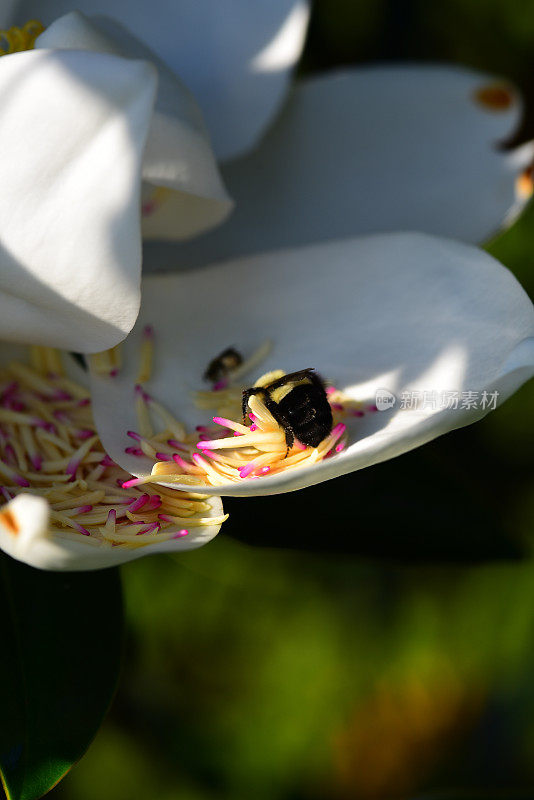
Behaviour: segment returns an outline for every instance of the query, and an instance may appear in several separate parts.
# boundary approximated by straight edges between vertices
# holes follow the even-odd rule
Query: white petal
[[[103,546],[80,534],[77,540],[70,536],[55,535],[48,530],[49,516],[49,506],[44,498],[22,493],[0,509],[0,549],[16,559],[37,568],[56,571],[68,570],[72,571],[91,570],[114,566],[148,555],[182,552],[200,547],[213,539],[220,529],[220,525],[192,529],[187,537],[169,540],[133,549],[120,546]],[[207,516],[214,517],[222,514],[222,504],[219,498],[213,497],[209,500],[211,508]]]
[[[221,222],[231,210],[232,204],[223,186],[200,111],[190,93],[165,64],[153,52],[115,21],[104,17],[88,18],[78,12],[71,12],[53,23],[37,40],[36,47],[80,49],[111,53],[129,58],[141,58],[154,64],[158,70],[158,91],[143,162],[143,177],[147,183],[143,200],[143,234],[148,237],[180,239],[194,235]],[[166,187],[163,192],[157,187]]]
[[[532,304],[511,273],[485,253],[467,245],[419,234],[391,234],[366,237],[248,258],[196,271],[147,278],[143,284],[143,303],[137,325],[123,345],[125,367],[116,379],[92,375],[93,410],[101,438],[108,453],[131,473],[139,474],[139,461],[123,452],[129,443],[126,431],[137,426],[132,400],[138,366],[141,330],[149,322],[156,330],[156,371],[148,389],[191,429],[208,420],[207,414],[194,406],[191,393],[203,386],[202,375],[209,361],[230,345],[248,356],[268,338],[275,342],[271,355],[243,382],[250,386],[261,373],[278,368],[290,372],[311,366],[355,399],[374,404],[377,389],[387,389],[399,397],[407,391],[498,391],[501,402],[534,373],[534,313]],[[476,411],[432,409],[402,410],[398,401],[392,411],[370,413],[349,422],[349,446],[346,451],[311,468],[231,484],[213,491],[229,495],[270,494],[300,488],[394,457],[448,431],[471,422],[488,412],[479,407]]]
[[[155,90],[155,73],[151,65],[107,55],[77,52],[43,50],[13,54],[0,59],[0,75],[2,187],[0,198],[0,337],[8,340],[52,345],[88,352],[103,350],[119,342],[130,331],[139,309],[140,251],[139,211],[141,162]]]
[[[284,98],[292,68],[299,59],[306,32],[309,14],[309,3],[305,0],[233,0],[221,4],[210,0],[153,0],[149,3],[133,3],[128,0],[77,0],[76,7],[84,13],[109,15],[120,21],[162,58],[173,71],[182,78],[198,100],[207,122],[217,156],[222,159],[231,158],[251,148],[266,128]],[[17,4],[14,21],[21,24],[36,16],[46,24],[73,9],[69,0],[23,0]]]
[[[502,84],[504,101],[508,96],[510,105],[497,110],[476,100],[478,89],[498,84],[497,78],[463,69],[438,66],[396,66],[342,71],[306,80],[297,85],[281,116],[257,150],[248,157],[230,164],[223,172],[224,181],[237,206],[226,226],[179,251],[162,248],[151,254],[159,268],[209,263],[245,254],[382,231],[415,230],[475,243],[484,241],[501,226],[513,220],[529,198],[531,181],[526,180],[526,192],[518,178],[534,157],[532,143],[512,153],[501,149],[501,143],[512,135],[522,114],[518,93]]]

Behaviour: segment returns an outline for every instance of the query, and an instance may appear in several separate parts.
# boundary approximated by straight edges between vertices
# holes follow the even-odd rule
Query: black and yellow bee
[[[204,374],[204,379],[215,383],[221,380],[243,363],[243,357],[235,348],[229,347],[222,352],[210,362]]]
[[[279,371],[270,373],[262,377],[254,387],[244,390],[242,398],[243,418],[246,418],[248,400],[253,395],[259,395],[267,408],[284,431],[288,450],[293,446],[295,438],[303,444],[316,448],[323,439],[331,433],[333,425],[332,413],[322,379],[316,374],[312,367],[285,375]]]

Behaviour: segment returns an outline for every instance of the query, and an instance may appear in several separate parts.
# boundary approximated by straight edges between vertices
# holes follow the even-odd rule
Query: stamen
[[[102,450],[90,412],[90,402],[86,390],[64,377],[58,353],[48,348],[34,347],[31,352],[31,365],[14,363],[3,371],[0,392],[0,476],[6,485],[0,488],[2,498],[7,504],[20,493],[26,491],[46,498],[50,507],[49,536],[73,541],[81,536],[90,546],[136,548],[184,534],[185,529],[156,518],[159,513],[187,520],[188,525],[217,525],[220,517],[210,518],[211,505],[201,494],[157,486],[155,491],[150,485],[144,492],[135,487],[142,482],[129,476]],[[168,425],[153,438],[131,432],[139,447],[129,448],[138,455],[170,459],[168,465],[175,471],[178,465],[171,458],[177,444],[188,455],[192,447],[170,437],[185,434],[179,423],[141,389],[139,394],[143,403],[154,405],[154,410]],[[198,483],[203,479],[199,475],[193,482]],[[121,487],[128,483],[132,484],[128,490]],[[153,477],[154,484],[162,478]]]
[[[142,457],[144,454],[143,450],[139,448],[131,447],[126,447],[125,450],[126,453],[137,456]]]
[[[140,444],[142,453],[152,459],[156,460],[157,452],[156,448],[150,443],[146,437],[139,434],[134,431],[127,431],[127,435],[132,438]]]
[[[148,396],[140,385],[138,383],[135,388],[135,405],[138,422],[138,426],[142,436],[149,439],[153,434],[153,431],[148,410],[147,403]]]
[[[143,332],[143,337],[141,347],[141,352],[140,365],[137,379],[137,383],[140,384],[147,382],[150,378],[152,373],[152,368],[154,344],[154,328],[150,325],[145,325]]]
[[[121,358],[121,346],[118,345],[110,349],[88,356],[92,370],[99,374],[111,377],[116,377],[122,365]]]
[[[30,50],[34,48],[36,38],[46,29],[41,22],[37,20],[31,20],[22,27],[12,27],[7,30],[0,30],[0,55],[6,55],[27,50]]]

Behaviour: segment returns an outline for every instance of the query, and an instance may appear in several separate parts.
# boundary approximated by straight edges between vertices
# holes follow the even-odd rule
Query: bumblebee
[[[243,363],[243,359],[240,353],[232,347],[226,349],[210,362],[204,374],[204,380],[215,383],[219,381]]]
[[[262,377],[253,387],[243,391],[242,401],[243,419],[245,420],[249,397],[259,395],[267,408],[284,431],[288,453],[296,439],[306,446],[317,447],[323,439],[331,433],[333,425],[332,413],[322,379],[316,374],[313,367],[285,375],[282,371],[271,372]]]

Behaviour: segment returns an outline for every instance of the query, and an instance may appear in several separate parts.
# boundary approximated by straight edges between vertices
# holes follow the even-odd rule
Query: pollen
[[[46,28],[39,20],[31,20],[21,27],[12,27],[8,29],[0,30],[0,55],[8,55],[14,53],[33,49],[37,38]]]
[[[49,536],[64,539],[83,537],[90,544],[101,547],[137,548],[176,537],[177,526],[180,538],[187,536],[193,528],[221,524],[227,516],[209,517],[211,508],[205,495],[160,487],[137,488],[131,477],[106,454],[95,428],[88,391],[64,375],[60,352],[47,348],[35,347],[30,349],[29,363],[13,362],[0,372],[0,491],[5,504],[0,512],[0,519],[6,529],[15,534],[20,530],[8,504],[20,492],[43,496],[50,505]],[[165,438],[183,434],[183,429],[162,406],[154,401],[152,410],[161,421]],[[163,444],[153,447],[141,435],[131,432],[140,452],[157,460],[156,454]],[[119,364],[119,352],[109,352],[96,362],[110,375],[110,367]],[[144,392],[140,402],[147,403]]]
[[[17,522],[14,516],[10,510],[6,508],[6,510],[0,512],[0,520],[5,527],[14,535],[18,535],[19,531],[19,527]]]
[[[518,198],[525,201],[531,198],[534,192],[534,166],[529,166],[516,178],[516,191]]]
[[[503,83],[496,83],[481,87],[474,92],[474,98],[476,102],[491,111],[500,112],[506,111],[515,103],[515,95],[511,87]]]

